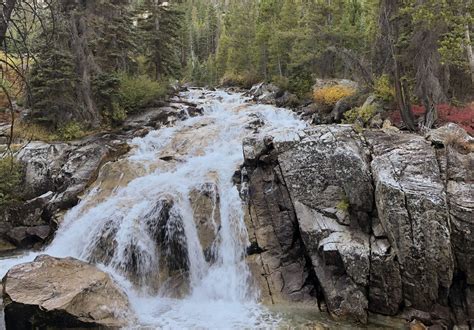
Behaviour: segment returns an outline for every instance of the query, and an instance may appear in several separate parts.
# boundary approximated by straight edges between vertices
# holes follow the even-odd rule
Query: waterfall
[[[252,286],[251,274],[245,260],[248,241],[242,202],[239,193],[231,179],[243,161],[242,140],[251,134],[263,136],[270,134],[276,138],[294,134],[306,126],[289,111],[271,106],[246,103],[245,97],[238,93],[194,89],[180,96],[204,108],[203,115],[178,122],[175,126],[153,131],[143,138],[136,138],[131,141],[132,150],[126,157],[103,168],[96,182],[83,197],[77,206],[68,211],[52,243],[41,252],[58,257],[70,256],[94,263],[107,272],[119,283],[127,294],[137,317],[137,326],[173,328],[234,328],[267,327],[274,325],[279,320],[258,303],[258,288]],[[20,258],[0,260],[0,270],[4,273],[13,265],[31,260],[39,253],[32,253]],[[251,125],[256,119],[261,123],[258,127]]]

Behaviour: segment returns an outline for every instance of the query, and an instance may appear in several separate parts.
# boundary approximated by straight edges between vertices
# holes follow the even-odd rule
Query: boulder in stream
[[[132,315],[127,297],[108,275],[93,266],[81,261],[71,258],[62,259],[41,255],[32,262],[18,265],[12,268],[3,279],[3,296],[5,308],[6,329],[57,328],[119,328],[127,325]]]

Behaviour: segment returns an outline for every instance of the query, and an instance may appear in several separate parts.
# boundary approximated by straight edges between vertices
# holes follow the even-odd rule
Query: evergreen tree
[[[140,19],[138,24],[141,31],[143,42],[143,52],[147,62],[153,71],[153,78],[159,80],[167,76],[175,76],[179,75],[181,65],[179,53],[180,47],[180,34],[179,34],[183,13],[172,5],[167,6],[152,0],[146,0],[140,8]]]

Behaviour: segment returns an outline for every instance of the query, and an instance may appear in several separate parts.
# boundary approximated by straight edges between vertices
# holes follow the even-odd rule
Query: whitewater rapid
[[[245,260],[248,241],[241,198],[232,178],[243,161],[242,140],[249,135],[273,135],[276,140],[296,138],[306,124],[289,111],[271,106],[248,103],[245,97],[239,93],[194,89],[182,94],[181,97],[203,108],[203,115],[178,122],[173,126],[152,131],[144,137],[131,140],[132,151],[121,160],[104,166],[97,181],[83,197],[78,205],[67,212],[52,243],[39,253],[33,253],[17,258],[0,260],[0,271],[2,276],[14,265],[32,260],[40,253],[60,257],[72,257],[94,263],[112,276],[128,295],[137,320],[129,327],[174,328],[240,328],[275,327],[280,319],[258,303],[258,288],[252,286],[251,274]],[[209,220],[210,231],[215,235],[210,252],[204,251],[196,224],[190,199],[194,191],[201,191],[210,185],[214,191],[210,196],[214,208]],[[167,257],[180,259],[188,271],[180,274],[180,286],[185,294],[181,296],[169,288],[168,282],[152,279],[165,277],[161,268]],[[154,237],[148,228],[159,225],[151,222],[165,211],[167,215],[166,229],[160,243],[163,251],[159,251]],[[184,251],[178,256],[167,256],[177,251]],[[258,128],[251,124],[257,120],[261,123]],[[212,253],[211,260],[205,253]]]

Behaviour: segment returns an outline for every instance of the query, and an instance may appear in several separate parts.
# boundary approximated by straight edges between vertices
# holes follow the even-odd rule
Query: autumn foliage
[[[323,88],[315,90],[313,94],[314,101],[321,104],[328,105],[334,105],[340,100],[345,97],[351,96],[355,93],[354,89],[344,86],[338,85]]]
[[[437,125],[442,125],[446,123],[451,122],[455,123],[464,128],[470,135],[474,134],[474,102],[463,107],[457,107],[447,104],[441,104],[437,106],[438,112],[438,118]],[[423,118],[425,111],[425,107],[416,105],[411,108],[416,119]],[[399,111],[395,111],[390,114],[390,119],[394,124],[398,125],[402,123],[401,116]]]

